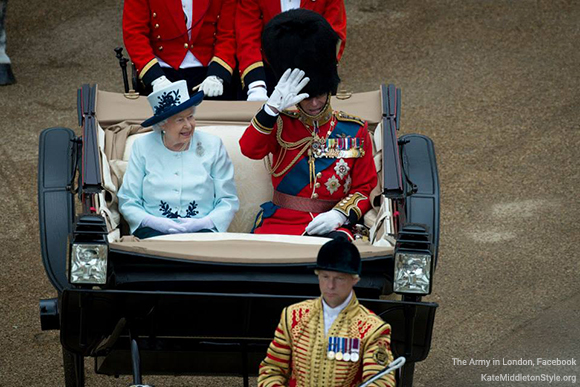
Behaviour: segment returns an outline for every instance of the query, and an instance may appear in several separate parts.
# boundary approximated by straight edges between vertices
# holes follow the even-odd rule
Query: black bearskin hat
[[[311,97],[329,93],[335,94],[340,80],[337,70],[337,45],[340,38],[323,16],[313,11],[302,9],[294,9],[279,14],[272,18],[265,27],[262,36],[262,49],[267,62],[271,67],[278,81],[287,68],[298,68],[304,71],[310,80],[302,91],[306,93]]]
[[[356,246],[344,239],[340,238],[338,239],[334,239],[324,244],[319,251],[315,269],[339,272],[353,274],[361,275],[362,266],[360,254]]]

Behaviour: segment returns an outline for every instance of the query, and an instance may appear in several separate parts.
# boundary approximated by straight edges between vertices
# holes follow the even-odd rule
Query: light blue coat
[[[170,218],[201,218],[209,215],[215,226],[214,231],[225,232],[239,207],[239,202],[234,181],[234,169],[232,163],[220,138],[203,132],[195,131],[189,149],[182,152],[171,151],[164,146],[160,132],[152,132],[136,140],[133,145],[128,167],[118,194],[120,212],[129,224],[131,233],[137,229],[147,214]]]

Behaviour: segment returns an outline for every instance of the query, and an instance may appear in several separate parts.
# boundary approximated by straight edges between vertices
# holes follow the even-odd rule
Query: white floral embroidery
[[[331,195],[338,190],[341,184],[340,183],[338,179],[334,175],[330,178],[329,178],[327,182],[325,183],[326,187],[330,193]]]
[[[344,179],[344,177],[349,173],[350,169],[347,163],[342,158],[336,163],[334,168],[337,174],[339,175],[340,179]]]
[[[344,194],[347,194],[349,191],[351,186],[352,180],[350,175],[346,178],[343,189]]]

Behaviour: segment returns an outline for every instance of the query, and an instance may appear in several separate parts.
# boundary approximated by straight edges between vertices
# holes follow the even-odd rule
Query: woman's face
[[[327,101],[328,96],[326,93],[321,95],[305,99],[299,103],[300,107],[309,115],[314,116],[318,115],[324,107]]]
[[[195,129],[196,123],[194,116],[194,107],[191,107],[169,118],[165,124],[161,126],[165,133],[165,142],[168,147],[174,147],[185,144],[191,140]]]

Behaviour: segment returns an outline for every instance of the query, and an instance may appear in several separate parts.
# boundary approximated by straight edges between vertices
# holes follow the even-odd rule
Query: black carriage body
[[[135,373],[135,354],[140,354],[140,370],[145,374],[245,375],[256,375],[284,306],[320,295],[311,264],[243,264],[190,261],[109,249],[107,283],[99,287],[74,285],[68,282],[67,267],[69,245],[75,240],[91,241],[104,240],[106,228],[104,219],[95,213],[93,196],[102,190],[95,124],[95,89],[86,85],[79,92],[79,122],[83,129],[82,137],[77,138],[72,130],[64,128],[47,129],[41,133],[39,155],[39,214],[42,255],[47,275],[58,293],[56,298],[40,301],[42,329],[59,329],[66,361],[72,359],[72,377],[67,377],[67,386],[83,386],[82,365],[84,357],[94,357],[96,372],[111,375]],[[399,213],[395,227],[399,229],[407,223],[421,223],[429,232],[435,261],[439,236],[439,186],[433,142],[423,135],[407,135],[397,138],[400,94],[393,86],[383,89],[383,153],[384,195],[393,200]],[[399,377],[399,385],[412,386],[414,363],[426,359],[430,349],[436,304],[422,301],[418,296],[402,297],[402,301],[382,300],[380,296],[392,293],[394,256],[387,255],[364,260],[361,280],[355,289],[360,302],[392,324],[393,355],[407,357],[407,363]],[[80,201],[82,214],[75,216],[75,198]],[[139,347],[139,351],[132,350],[131,342]]]

